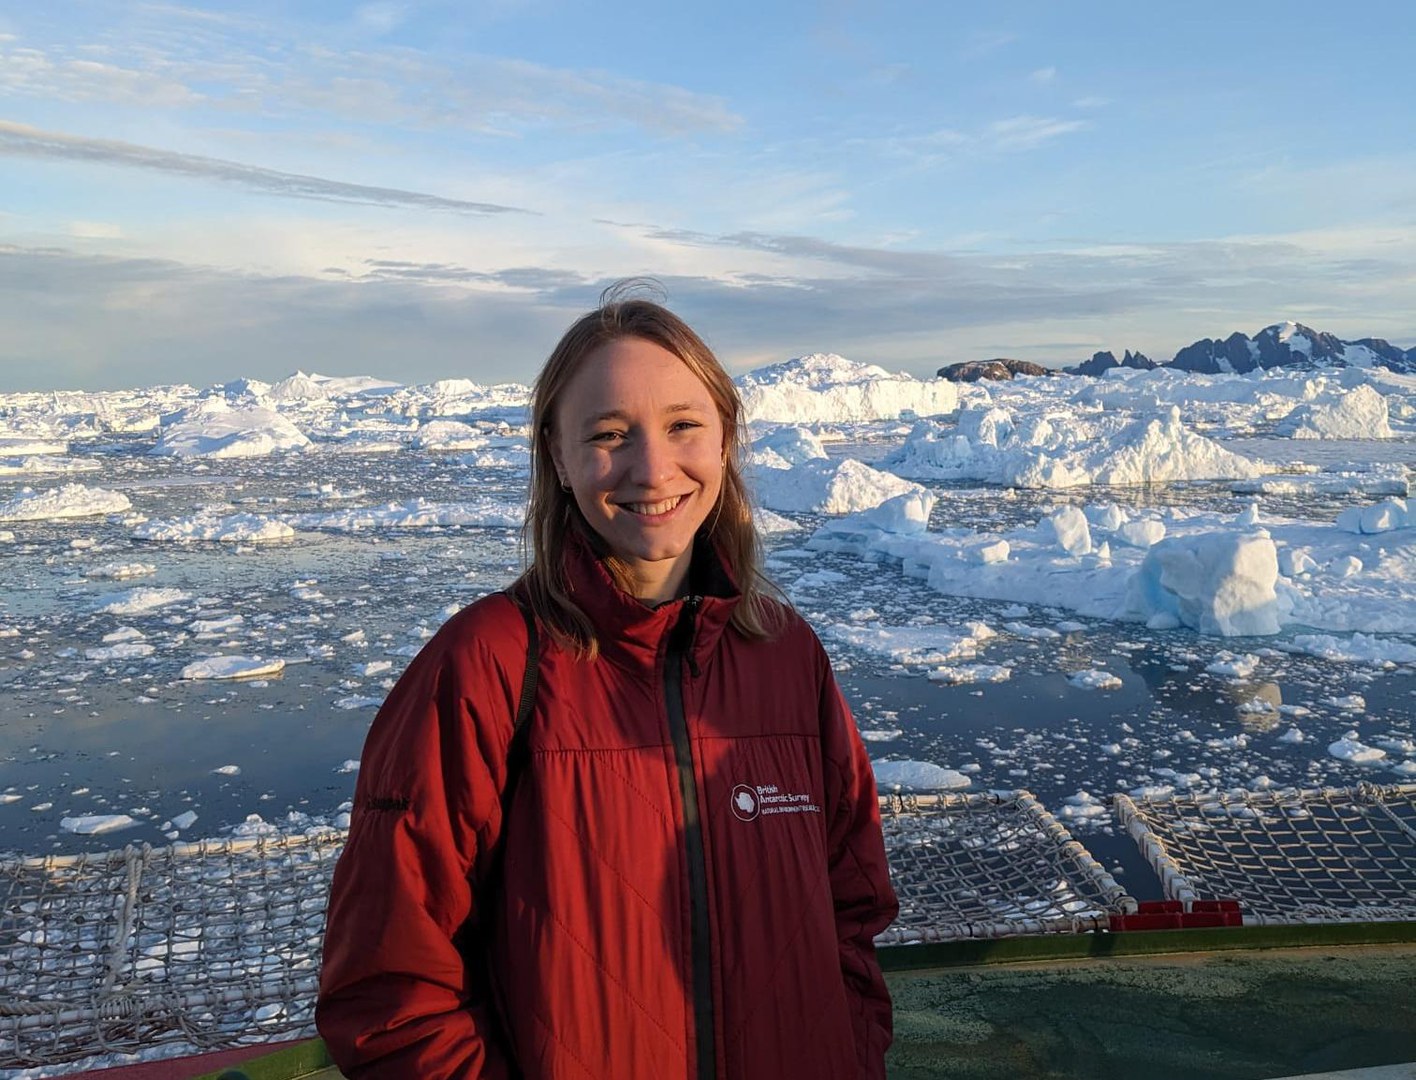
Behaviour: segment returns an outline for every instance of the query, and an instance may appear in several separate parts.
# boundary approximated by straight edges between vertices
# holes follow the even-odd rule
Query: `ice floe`
[[[871,762],[878,789],[882,792],[898,791],[913,792],[963,789],[972,785],[970,779],[959,771],[928,762],[913,760],[882,760]]]
[[[215,680],[257,678],[281,673],[285,666],[285,661],[279,658],[266,660],[259,657],[223,655],[190,662],[183,667],[179,677],[185,680]]]
[[[80,518],[119,513],[131,508],[130,500],[123,493],[77,484],[67,484],[58,488],[41,491],[25,488],[9,499],[0,503],[0,521],[35,521]]]
[[[836,460],[810,460],[789,468],[757,468],[752,475],[752,482],[757,498],[762,505],[777,511],[815,512],[830,514],[848,514],[874,508],[897,496],[913,495],[922,499],[928,495],[924,488],[892,474],[880,471],[853,459]]]
[[[278,411],[261,407],[234,408],[223,399],[214,397],[206,399],[181,413],[163,428],[152,454],[183,457],[224,458],[262,457],[280,451],[301,449],[310,445],[310,439]]]
[[[281,520],[245,512],[226,514],[214,511],[204,511],[195,515],[169,520],[151,520],[133,527],[132,534],[135,539],[154,542],[190,543],[195,542],[246,543],[265,543],[289,540],[295,536],[295,529]]]
[[[1184,426],[1178,407],[1155,416],[1037,413],[1017,420],[1003,407],[962,408],[954,422],[924,421],[917,426],[899,451],[886,461],[898,474],[916,479],[982,482],[1024,488],[1068,488],[1089,485],[1134,485],[1165,482],[1258,477],[1264,470],[1259,464]]]
[[[446,527],[520,528],[526,518],[522,501],[488,496],[458,503],[441,503],[418,499],[382,506],[290,515],[285,519],[296,528],[348,532]]]
[[[141,614],[191,599],[192,594],[175,587],[142,587],[100,597],[96,609],[100,613],[120,615]]]
[[[853,362],[834,354],[813,354],[752,371],[737,380],[748,420],[792,424],[893,419],[906,415],[929,416],[952,412],[960,402],[957,384],[941,379],[920,380],[904,374],[892,374],[877,366]]]
[[[100,815],[86,815],[68,816],[61,818],[60,827],[67,832],[86,835],[95,835],[119,831],[137,826],[138,821],[128,814],[104,814]]]
[[[1390,426],[1386,399],[1370,386],[1360,385],[1349,390],[1327,391],[1320,398],[1297,405],[1276,428],[1277,434],[1300,439],[1351,439],[1392,438],[1394,434]]]

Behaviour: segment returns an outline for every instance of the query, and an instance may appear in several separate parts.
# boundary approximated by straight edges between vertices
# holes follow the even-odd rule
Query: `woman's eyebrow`
[[[623,422],[630,419],[629,415],[625,410],[617,409],[610,409],[587,418],[585,422],[588,427],[602,422],[617,421]],[[665,414],[705,411],[706,406],[687,402],[669,404],[661,411]]]

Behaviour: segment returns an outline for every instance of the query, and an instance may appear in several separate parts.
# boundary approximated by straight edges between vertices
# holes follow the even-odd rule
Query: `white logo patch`
[[[734,816],[743,821],[752,821],[761,816],[781,814],[821,813],[821,809],[810,792],[790,793],[783,792],[776,784],[758,785],[738,784],[733,788],[731,806]]]
[[[733,789],[732,800],[732,810],[735,816],[744,821],[750,821],[756,818],[759,810],[755,791],[751,786],[739,784]]]

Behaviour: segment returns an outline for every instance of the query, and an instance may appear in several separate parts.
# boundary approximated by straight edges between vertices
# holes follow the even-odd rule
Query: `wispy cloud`
[[[478,215],[532,212],[516,207],[457,199],[401,189],[356,184],[324,178],[288,173],[236,162],[146,147],[124,142],[45,131],[9,121],[0,121],[0,155],[74,161],[155,171],[188,178],[232,184],[259,193],[284,197],[377,206],[410,208]]]
[[[988,129],[991,144],[996,149],[1008,151],[1030,150],[1065,135],[1086,129],[1089,125],[1087,121],[1022,115],[993,122]]]
[[[388,2],[373,2],[360,5],[354,14],[355,25],[361,30],[378,35],[387,34],[400,25],[407,18],[407,8],[404,4]]]
[[[184,83],[154,69],[98,61],[84,57],[55,57],[42,50],[13,44],[15,39],[0,36],[0,93],[56,100],[68,103],[100,103],[144,107],[183,107],[198,104],[204,95]]]
[[[966,36],[960,51],[962,57],[969,59],[987,56],[1019,40],[1017,34],[1006,31],[977,31]]]
[[[997,120],[972,130],[942,128],[911,133],[890,134],[852,139],[848,146],[910,160],[917,165],[928,166],[942,162],[1035,150],[1067,135],[1087,129],[1092,125],[1087,120],[1021,115]]]
[[[140,5],[135,25],[97,45],[34,47],[0,39],[0,92],[77,103],[100,102],[162,108],[208,107],[284,118],[300,112],[425,128],[508,134],[547,128],[597,130],[626,125],[667,136],[735,132],[745,122],[723,98],[664,83],[635,79],[604,71],[557,67],[511,56],[463,54],[453,63],[426,50],[384,44],[356,50],[301,40],[294,29],[275,23],[199,17],[202,13]],[[406,15],[401,4],[372,2],[357,10],[354,19],[365,37],[390,33]]]
[[[1032,71],[1028,77],[1031,82],[1041,85],[1049,84],[1055,81],[1057,76],[1057,70],[1055,66],[1048,66]]]

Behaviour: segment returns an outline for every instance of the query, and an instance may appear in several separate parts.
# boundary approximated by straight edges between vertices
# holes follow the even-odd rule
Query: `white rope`
[[[0,862],[0,1068],[58,1062],[174,1041],[206,1048],[312,1035],[327,889],[346,834],[331,829],[305,836],[248,838]],[[1114,797],[1114,813],[1160,877],[1165,894],[1189,905],[1201,898],[1239,899],[1249,923],[1304,923],[1367,919],[1416,919],[1416,783],[1392,787]],[[884,795],[880,809],[901,916],[879,939],[882,945],[1106,930],[1111,915],[1135,912],[1137,903],[1033,795],[1023,791],[967,795],[949,792]]]
[[[882,817],[893,882],[900,904],[900,916],[876,941],[883,944],[999,937],[1021,934],[1086,932],[1108,926],[1109,916],[1135,910],[1135,901],[1028,791],[968,795],[937,793],[882,796]]]
[[[1246,923],[1265,924],[1416,919],[1416,784],[1381,786],[1363,783],[1355,787],[1253,792],[1171,793],[1133,800],[1121,794],[1114,799],[1118,817],[1158,876],[1167,897],[1182,901],[1187,911],[1198,898],[1239,900]]]

